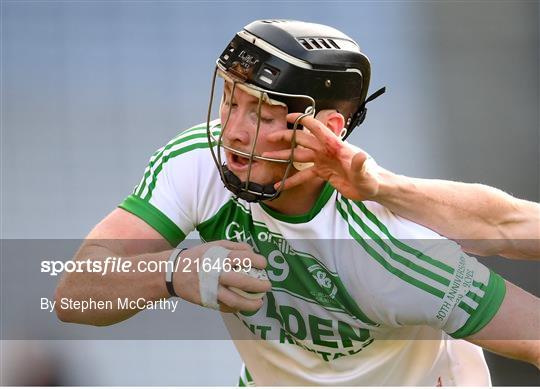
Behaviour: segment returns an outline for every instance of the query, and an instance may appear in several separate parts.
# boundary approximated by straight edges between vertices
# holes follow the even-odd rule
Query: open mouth
[[[234,170],[241,171],[247,170],[249,166],[249,158],[244,157],[228,152],[227,154],[230,167]],[[257,163],[254,159],[252,162],[252,167]]]

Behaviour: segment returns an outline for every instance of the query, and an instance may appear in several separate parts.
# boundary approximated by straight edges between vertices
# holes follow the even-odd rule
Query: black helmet
[[[325,25],[289,20],[263,20],[250,23],[234,37],[217,61],[219,67],[240,77],[247,83],[272,91],[291,94],[312,96],[316,103],[316,110],[336,109],[344,116],[348,133],[363,121],[365,114],[365,105],[370,79],[371,72],[369,59],[363,54],[355,41],[340,31]],[[289,112],[304,112],[305,108],[293,103],[299,100],[285,101],[289,108]]]
[[[355,41],[341,32],[329,26],[292,20],[263,20],[250,23],[237,33],[217,60],[216,71],[223,73],[256,90],[273,100],[286,104],[289,112],[307,112],[311,114],[326,109],[335,109],[345,117],[345,130],[343,138],[347,137],[355,127],[362,123],[366,114],[366,103],[384,92],[384,87],[366,100],[370,78],[370,63]],[[273,190],[273,186],[264,186],[249,182],[241,183],[239,179],[215,158],[226,187],[247,201],[258,201],[277,197],[279,191]],[[249,155],[250,160],[265,158]],[[215,141],[209,130],[209,141]],[[292,164],[292,158],[281,162]],[[244,186],[245,191],[237,190]]]

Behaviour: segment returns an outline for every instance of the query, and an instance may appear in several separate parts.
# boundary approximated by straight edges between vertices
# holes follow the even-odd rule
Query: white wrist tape
[[[205,271],[203,266],[201,266],[198,273],[199,283],[199,289],[202,306],[218,310],[219,310],[218,295],[219,278],[221,270],[223,266],[224,259],[227,258],[231,250],[229,250],[220,246],[213,246],[206,251],[201,259],[202,263],[209,260],[211,265],[209,271]]]

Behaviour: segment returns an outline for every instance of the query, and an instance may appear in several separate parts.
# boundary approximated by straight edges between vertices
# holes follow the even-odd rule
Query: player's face
[[[249,154],[255,140],[257,128],[259,98],[254,96],[239,88],[234,88],[234,95],[231,100],[232,85],[226,81],[220,109],[220,115],[222,126],[226,121],[230,111],[230,115],[222,138],[224,145]],[[259,131],[256,141],[254,154],[260,156],[263,152],[284,149],[291,146],[284,143],[268,142],[267,138],[270,133],[287,128],[286,118],[287,110],[285,106],[273,105],[263,103],[261,107]],[[257,160],[253,160],[249,181],[264,185],[274,183],[282,179],[288,164]],[[226,150],[227,167],[243,181],[247,181],[249,160]]]

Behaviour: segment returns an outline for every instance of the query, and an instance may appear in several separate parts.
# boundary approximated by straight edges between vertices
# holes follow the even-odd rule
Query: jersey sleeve
[[[375,263],[377,276],[369,278],[370,288],[374,294],[374,303],[372,307],[376,318],[387,325],[394,326],[426,325],[441,329],[454,338],[463,338],[478,332],[494,317],[503,301],[506,291],[504,279],[470,256],[464,253],[459,245],[422,226],[394,214],[378,204],[367,202],[349,202],[350,210],[357,215],[357,223],[364,237],[371,241],[365,246]]]
[[[205,126],[198,126],[183,132],[153,154],[150,160],[141,180],[130,195],[121,203],[119,207],[139,217],[161,234],[173,247],[177,245],[194,229],[197,222],[197,187],[199,179],[198,167],[201,149],[207,149],[208,145]]]

